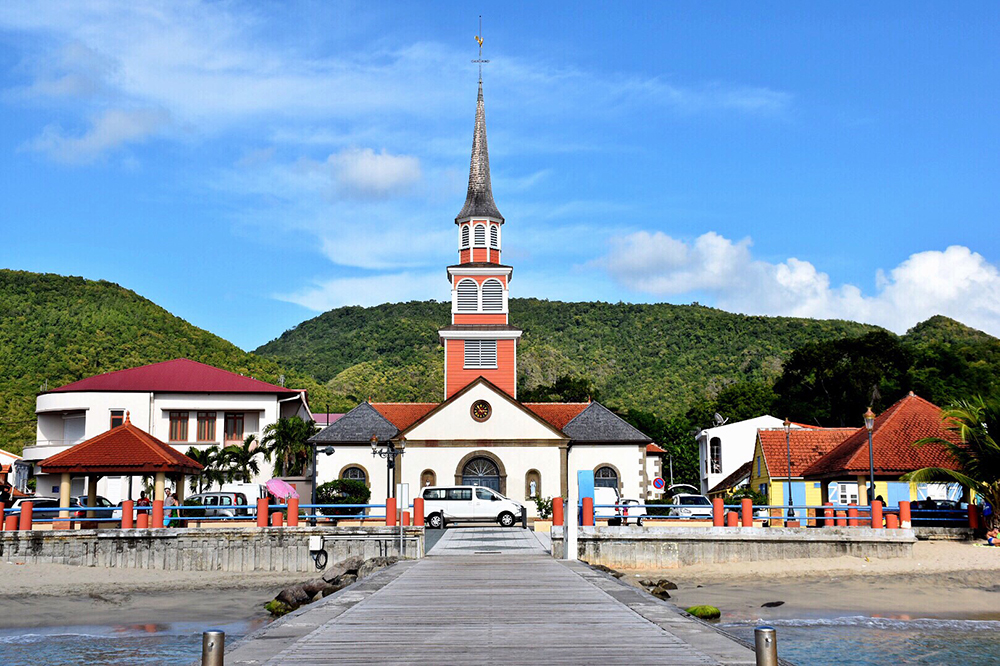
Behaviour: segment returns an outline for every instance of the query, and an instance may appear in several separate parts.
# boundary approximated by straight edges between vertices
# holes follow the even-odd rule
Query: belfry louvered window
[[[470,236],[469,225],[461,225],[461,248],[468,248],[469,246]]]
[[[495,279],[490,279],[485,281],[482,287],[482,307],[483,311],[500,312],[503,310],[503,287],[500,281]]]
[[[479,224],[475,226],[474,233],[474,241],[476,247],[486,247],[486,229],[485,225]]]
[[[475,281],[470,279],[463,279],[458,283],[457,290],[457,310],[465,312],[468,311],[474,312],[478,310],[479,306],[478,299],[478,287]]]
[[[498,225],[490,225],[490,246],[493,248],[499,248],[499,238]]]
[[[497,368],[497,340],[464,340],[464,368]]]

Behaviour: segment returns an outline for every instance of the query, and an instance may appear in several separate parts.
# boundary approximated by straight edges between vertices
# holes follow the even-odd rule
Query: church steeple
[[[482,82],[480,77],[471,158],[467,197],[464,206],[455,219],[457,224],[475,217],[496,220],[502,224],[504,220],[495,203],[492,195],[487,140]]]

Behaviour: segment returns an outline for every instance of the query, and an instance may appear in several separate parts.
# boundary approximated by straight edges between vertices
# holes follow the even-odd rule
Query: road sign
[[[657,490],[663,490],[665,487],[665,483],[664,479],[660,477],[656,477],[653,481],[653,487]]]

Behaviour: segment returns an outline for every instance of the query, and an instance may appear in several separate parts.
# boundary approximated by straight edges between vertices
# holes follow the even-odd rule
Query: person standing
[[[167,493],[164,502],[164,527],[169,527],[174,513],[172,507],[178,506],[178,501],[176,492],[172,493]]]

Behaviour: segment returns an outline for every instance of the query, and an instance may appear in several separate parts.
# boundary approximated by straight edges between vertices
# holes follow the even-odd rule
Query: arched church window
[[[489,279],[484,282],[482,288],[482,307],[483,311],[488,311],[499,312],[503,310],[503,287],[501,281],[494,279]]]
[[[469,225],[465,224],[461,226],[461,248],[468,248],[469,246],[470,236]]]
[[[722,472],[722,460],[721,439],[717,437],[713,437],[710,441],[710,465],[711,473],[717,474]]]
[[[493,248],[499,248],[499,243],[498,234],[499,226],[494,224],[490,226],[490,246]]]
[[[458,283],[457,290],[457,311],[477,311],[479,307],[478,298],[478,286],[474,280],[468,279],[463,279]]]
[[[367,475],[364,469],[357,466],[349,466],[344,469],[341,474],[341,479],[359,481],[363,483],[367,483]]]
[[[613,467],[605,465],[598,468],[595,472],[595,487],[602,487],[619,488],[618,473]]]
[[[476,457],[469,461],[463,469],[462,476],[462,484],[488,487],[500,493],[500,476],[499,469],[495,462],[485,457]]]
[[[474,241],[476,247],[486,247],[486,229],[485,225],[481,224],[476,224],[474,231]]]

